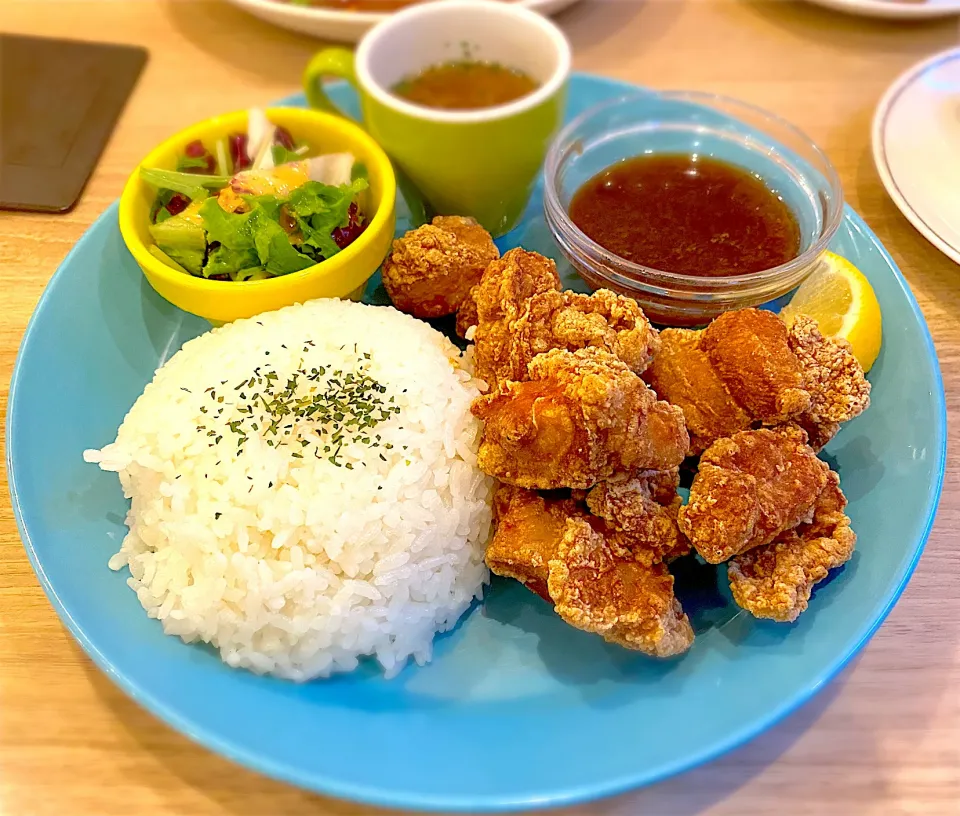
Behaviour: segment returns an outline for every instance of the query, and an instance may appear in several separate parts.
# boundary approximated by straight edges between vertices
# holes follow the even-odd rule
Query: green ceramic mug
[[[550,141],[561,123],[571,59],[569,44],[562,32],[546,18],[513,4],[478,0],[421,4],[389,16],[362,39],[355,54],[343,49],[325,49],[313,57],[304,74],[305,91],[311,106],[341,114],[324,92],[322,79],[333,76],[349,81],[359,95],[364,125],[439,214],[472,215],[496,237],[505,233],[519,223]],[[463,58],[466,53],[475,59],[498,63],[525,72],[540,84],[535,92],[509,104],[474,110],[440,110],[413,104],[394,95],[390,89],[429,66]]]

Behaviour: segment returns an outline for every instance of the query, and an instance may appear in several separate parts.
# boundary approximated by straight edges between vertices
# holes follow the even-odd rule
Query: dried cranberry
[[[229,274],[225,273],[218,274],[209,276],[209,280],[222,281],[229,281]]]
[[[204,146],[201,141],[196,140],[185,146],[185,154],[187,158],[194,159],[202,159],[205,163],[201,166],[197,166],[186,168],[186,172],[197,174],[212,174],[216,169],[216,158]]]
[[[348,212],[349,216],[349,222],[347,226],[336,228],[331,235],[334,241],[340,249],[344,249],[356,240],[363,232],[367,225],[365,221],[361,222],[361,218],[357,204],[355,202],[351,204]]]
[[[190,203],[190,199],[179,193],[175,193],[167,203],[165,206],[168,212],[172,215],[176,215],[184,211]]]
[[[295,147],[295,143],[290,131],[283,127],[279,126],[275,128],[274,144],[278,144],[289,150],[293,150]]]
[[[250,168],[252,164],[247,155],[248,137],[246,133],[233,133],[228,138],[230,154],[233,164],[234,173]]]

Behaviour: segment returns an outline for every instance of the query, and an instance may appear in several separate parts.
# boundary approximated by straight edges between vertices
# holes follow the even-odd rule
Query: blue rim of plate
[[[382,807],[457,812],[503,812],[515,810],[534,810],[572,805],[627,792],[659,782],[705,764],[747,743],[797,710],[840,673],[876,632],[902,594],[919,561],[933,525],[944,480],[946,452],[946,409],[943,382],[933,341],[919,305],[893,258],[858,214],[846,205],[845,221],[872,244],[889,267],[923,333],[924,344],[934,365],[937,405],[935,434],[936,474],[927,491],[925,524],[914,552],[884,607],[862,631],[854,644],[832,661],[801,691],[770,710],[768,714],[695,753],[650,772],[642,768],[633,773],[595,783],[564,787],[562,782],[543,796],[492,794],[484,798],[398,792],[371,784],[349,784],[319,770],[306,775],[230,741],[179,713],[174,708],[143,690],[118,670],[90,640],[65,607],[42,567],[23,521],[13,460],[12,431],[23,355],[63,269],[82,251],[94,228],[105,220],[116,219],[116,202],[100,215],[74,246],[49,281],[31,317],[20,344],[9,391],[6,426],[6,465],[12,509],[25,550],[43,589],[61,620],[94,663],[133,700],[193,741],[244,766],[278,780],[328,796]],[[611,93],[634,93],[647,90],[631,84],[585,74],[574,74],[610,88]],[[304,96],[297,94],[277,101],[277,105],[304,106]]]

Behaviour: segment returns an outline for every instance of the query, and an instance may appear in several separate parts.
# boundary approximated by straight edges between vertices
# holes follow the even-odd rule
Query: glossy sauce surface
[[[654,269],[693,276],[724,277],[758,272],[792,260],[799,254],[800,230],[792,210],[757,177],[737,166],[706,157],[683,154],[661,154],[634,157],[612,165],[585,183],[573,196],[569,216],[580,230],[606,249],[623,258]]]
[[[527,95],[538,88],[537,83],[525,73],[496,63],[464,60],[438,64],[428,67],[415,76],[401,82],[392,90],[399,96],[411,102],[432,108],[465,110],[486,108],[508,103]]]

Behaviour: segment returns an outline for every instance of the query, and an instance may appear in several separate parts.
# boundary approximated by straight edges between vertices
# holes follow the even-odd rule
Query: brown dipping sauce
[[[602,247],[629,261],[658,270],[693,276],[725,277],[760,272],[798,257],[801,233],[795,216],[786,204],[753,175],[739,167],[711,158],[672,154],[638,156],[611,166],[582,185],[571,201],[570,216],[578,228]]]
[[[392,89],[395,94],[413,103],[433,108],[457,110],[479,109],[506,104],[529,94],[538,87],[536,82],[525,73],[494,63],[464,60],[444,63],[428,67],[415,76],[404,80]]]

